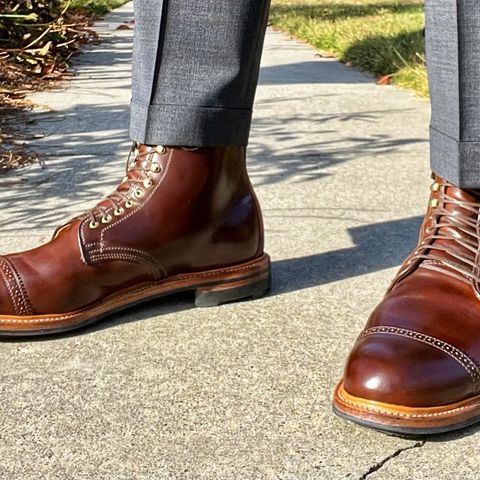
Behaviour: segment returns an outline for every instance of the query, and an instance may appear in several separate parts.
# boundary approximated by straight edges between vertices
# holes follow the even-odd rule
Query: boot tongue
[[[478,192],[463,190],[452,185],[437,177],[434,185],[441,185],[438,192],[432,195],[432,209],[431,213],[436,217],[436,225],[440,225],[433,234],[437,237],[429,244],[440,246],[448,251],[433,249],[429,251],[437,258],[445,258],[448,262],[452,262],[470,270],[473,268],[461,259],[464,258],[475,261],[476,254],[459,242],[478,248],[478,240],[475,235],[477,229],[473,226],[466,224],[466,222],[474,223],[478,223],[478,209],[469,209],[464,203],[480,203],[480,197]],[[435,215],[435,213],[448,212],[448,214],[441,215]],[[455,201],[463,202],[463,205],[455,203]],[[436,202],[437,206],[433,207]]]
[[[153,152],[155,149],[155,147],[142,144],[138,146],[138,151],[140,155]]]

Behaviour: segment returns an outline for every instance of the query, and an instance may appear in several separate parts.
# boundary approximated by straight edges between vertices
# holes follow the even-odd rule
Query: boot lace
[[[158,146],[154,147],[148,151],[140,152],[138,148],[138,144],[134,143],[130,150],[126,164],[126,175],[117,189],[113,193],[109,195],[98,205],[86,213],[89,223],[90,229],[96,229],[102,224],[108,224],[113,220],[113,216],[120,216],[124,213],[126,209],[131,209],[136,203],[136,201],[142,198],[147,190],[153,186],[153,174],[161,171],[161,167],[158,163],[153,161],[155,153],[163,154],[166,150],[164,146]]]
[[[435,182],[432,186],[432,192],[438,192],[438,198],[431,199],[430,204],[433,209],[431,215],[432,221],[430,227],[425,230],[425,234],[417,248],[413,253],[408,262],[422,261],[421,267],[438,271],[456,278],[466,283],[480,283],[479,268],[479,256],[480,234],[479,227],[480,203],[460,200],[446,193],[448,188],[455,188],[452,184],[445,182]],[[451,205],[455,208],[446,208]]]

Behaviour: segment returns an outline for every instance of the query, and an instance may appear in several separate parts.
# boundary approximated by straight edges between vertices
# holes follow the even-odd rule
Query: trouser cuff
[[[189,106],[185,105],[142,105],[132,102],[131,107],[130,134],[132,141],[150,145],[165,145],[198,147],[207,146],[247,145],[250,131],[252,113],[252,109],[233,109]]]
[[[458,141],[430,126],[430,144],[431,166],[433,172],[460,188],[465,188],[480,189],[480,142],[464,142]]]

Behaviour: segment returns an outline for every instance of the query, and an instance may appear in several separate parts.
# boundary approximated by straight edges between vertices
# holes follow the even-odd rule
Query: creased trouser
[[[251,122],[253,102],[257,84],[270,0],[135,0],[135,36],[134,47],[130,136],[138,143],[191,146],[247,145]]]
[[[431,129],[431,165],[434,172],[460,187],[467,188],[480,188],[480,0],[426,0],[426,45],[432,108]]]

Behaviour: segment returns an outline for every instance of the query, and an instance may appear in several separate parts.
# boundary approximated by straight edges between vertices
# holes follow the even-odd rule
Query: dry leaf
[[[336,58],[334,54],[330,52],[326,51],[321,51],[316,55],[322,58]]]
[[[52,41],[48,41],[36,54],[43,57],[47,55],[52,45]]]
[[[378,78],[376,83],[379,85],[389,85],[391,82],[391,77],[390,75],[386,75],[379,78]]]

